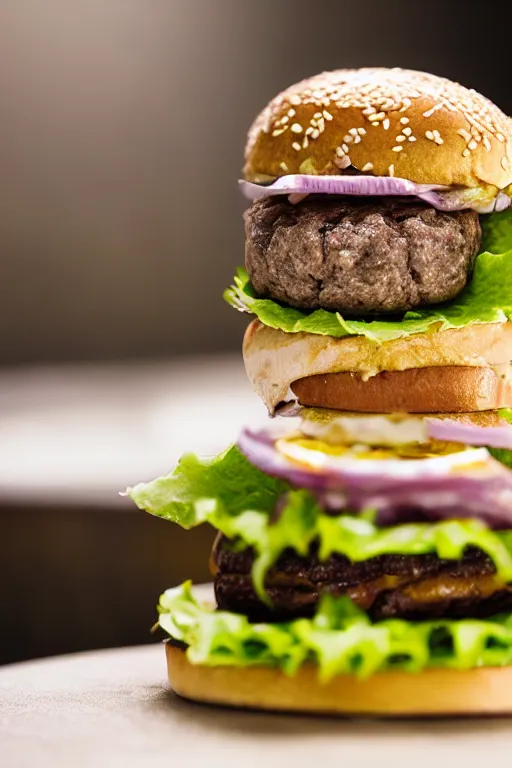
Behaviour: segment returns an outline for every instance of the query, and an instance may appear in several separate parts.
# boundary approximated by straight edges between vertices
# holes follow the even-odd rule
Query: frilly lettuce
[[[427,331],[434,324],[444,329],[462,327],[469,324],[501,322],[512,317],[512,208],[504,212],[491,214],[481,218],[483,230],[483,252],[477,257],[473,278],[462,292],[452,301],[406,313],[400,321],[381,319],[367,322],[345,318],[340,314],[322,309],[310,312],[283,306],[270,299],[257,298],[245,268],[240,268],[232,286],[225,291],[224,298],[233,308],[253,314],[265,325],[291,333],[304,332],[339,337],[362,335],[380,342]]]
[[[510,208],[500,213],[496,213],[481,216],[480,221],[482,229],[482,250],[494,253],[504,253],[512,248],[512,208]],[[512,186],[510,191],[512,192]]]
[[[382,671],[397,669],[417,673],[427,667],[445,667],[455,669],[468,669],[485,666],[504,666],[512,663],[512,616],[504,615],[485,620],[462,619],[419,622],[391,619],[374,623],[347,598],[322,597],[314,618],[273,624],[251,624],[245,616],[223,611],[217,611],[200,604],[194,597],[191,585],[188,581],[181,586],[167,591],[161,596],[159,606],[159,625],[173,638],[186,644],[188,659],[195,664],[214,666],[235,666],[242,667],[264,665],[279,668],[289,675],[294,675],[301,665],[308,662],[317,665],[320,680],[325,682],[339,674],[352,674],[365,678]]]
[[[416,555],[433,553],[444,559],[461,559],[466,548],[472,546],[480,548],[493,560],[497,571],[504,581],[512,581],[512,531],[492,531],[477,519],[453,520],[431,523],[419,523],[380,528],[372,523],[371,516],[329,515],[322,511],[311,494],[304,490],[292,490],[286,483],[273,479],[253,466],[234,446],[215,459],[201,460],[192,455],[184,456],[172,474],[132,488],[126,491],[139,508],[188,528],[207,522],[238,545],[252,548],[255,556],[252,575],[255,588],[262,599],[266,599],[264,587],[266,573],[287,548],[305,557],[313,543],[318,544],[318,557],[324,561],[334,554],[344,555],[355,562],[386,554]],[[274,513],[279,501],[279,515]]]
[[[252,465],[235,445],[215,457],[204,460],[193,454],[183,455],[173,472],[146,483],[140,483],[126,492],[140,508],[152,514],[177,523],[187,530],[205,521],[212,514],[209,510],[215,506],[223,509],[228,516],[235,517],[250,508],[270,514],[274,511],[277,498],[289,487],[287,483],[274,479]]]
[[[507,449],[502,449],[489,447],[488,449],[492,456],[506,466],[512,469],[512,451]],[[512,424],[512,408],[505,408],[498,411],[499,415],[510,424]]]

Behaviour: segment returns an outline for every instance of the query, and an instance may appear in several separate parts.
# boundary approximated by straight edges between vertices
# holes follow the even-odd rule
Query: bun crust
[[[166,650],[169,681],[175,693],[190,700],[227,706],[266,710],[341,715],[367,715],[411,717],[445,715],[503,715],[512,713],[512,667],[494,667],[469,670],[431,669],[416,674],[396,671],[377,674],[364,680],[345,675],[337,677],[325,684],[319,682],[314,665],[303,665],[293,677],[286,676],[282,671],[268,667],[213,667],[194,665],[189,662],[184,650],[167,643]]]
[[[326,72],[293,85],[274,98],[255,120],[249,132],[246,148],[244,174],[247,180],[257,182],[289,174],[339,174],[350,165],[371,175],[400,177],[419,183],[505,188],[512,183],[512,121],[497,106],[481,95],[447,79],[411,70],[375,68]]]
[[[491,368],[477,367],[438,366],[381,373],[365,382],[359,375],[351,373],[334,373],[307,377],[292,383],[291,388],[301,405],[357,412],[402,413],[467,413],[499,409],[512,405],[512,377],[508,382],[499,377]]]
[[[356,373],[366,382],[384,371],[404,371],[449,366],[461,367],[453,375],[468,383],[459,385],[471,397],[471,388],[479,381],[490,389],[473,393],[474,410],[496,409],[494,392],[499,393],[512,405],[512,369],[510,363],[510,351],[512,347],[512,322],[469,325],[461,328],[442,330],[434,328],[429,332],[379,343],[364,336],[354,336],[339,338],[303,333],[287,333],[264,325],[255,319],[247,328],[244,338],[243,348],[246,371],[251,385],[272,414],[278,404],[298,399],[290,388],[299,380],[321,374]],[[467,372],[468,368],[480,369],[477,377]],[[485,374],[479,379],[483,369],[489,369],[489,375]],[[383,411],[380,401],[376,400],[379,411]],[[353,404],[346,409],[360,410]],[[507,403],[501,403],[499,407],[505,407]]]

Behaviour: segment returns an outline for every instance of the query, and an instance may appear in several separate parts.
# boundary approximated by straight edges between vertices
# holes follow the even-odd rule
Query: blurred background
[[[245,382],[239,351],[245,319],[232,311],[219,298],[243,258],[242,201],[237,190],[246,130],[255,115],[277,91],[297,80],[325,69],[370,65],[411,67],[439,73],[481,91],[512,115],[510,80],[510,5],[504,1],[477,5],[444,2],[295,0],[2,0],[0,7],[0,659],[0,663],[68,651],[149,641],[158,592],[186,577],[206,580],[210,531],[184,532],[136,511],[116,493],[126,485],[167,471],[182,451],[215,452],[233,440],[240,423],[264,418],[263,410]]]

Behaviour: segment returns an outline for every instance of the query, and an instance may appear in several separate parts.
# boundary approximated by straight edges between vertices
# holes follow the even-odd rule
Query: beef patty
[[[253,286],[259,295],[305,310],[323,309],[359,315],[400,312],[454,298],[465,286],[471,274],[481,240],[481,231],[478,216],[474,211],[441,212],[425,204],[404,199],[348,198],[328,196],[314,196],[294,205],[280,195],[255,202],[245,213],[246,244],[245,261]]]
[[[344,556],[334,555],[324,562],[320,561],[313,551],[309,557],[300,557],[290,550],[284,553],[267,575],[266,586],[272,605],[263,604],[254,592],[250,574],[253,558],[252,550],[234,551],[228,539],[219,536],[212,552],[212,569],[215,574],[215,593],[219,608],[247,615],[251,621],[278,621],[313,615],[321,594],[348,595],[375,620],[395,617],[413,619],[448,617],[484,617],[512,608],[512,587],[507,586],[496,574],[492,561],[481,550],[469,548],[461,561],[443,560],[432,554],[412,556],[390,555],[375,557],[363,562],[353,563]]]

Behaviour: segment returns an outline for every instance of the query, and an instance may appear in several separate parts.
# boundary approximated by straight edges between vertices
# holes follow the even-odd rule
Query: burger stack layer
[[[167,590],[159,601],[159,624],[170,637],[167,648],[170,683],[181,694],[194,699],[262,708],[382,714],[407,714],[512,711],[512,693],[496,695],[496,676],[512,668],[512,121],[485,97],[441,77],[399,69],[364,69],[329,72],[294,85],[276,97],[256,119],[248,134],[242,191],[251,201],[245,215],[245,264],[224,296],[234,308],[253,315],[243,342],[244,360],[249,380],[273,417],[264,429],[243,429],[237,443],[215,458],[185,455],[170,475],[127,489],[139,508],[188,528],[207,522],[218,531],[211,558],[216,605],[205,605],[189,583]],[[418,699],[423,680],[432,681]]]

